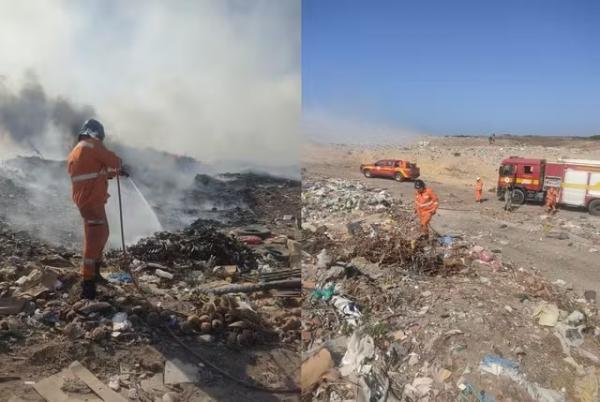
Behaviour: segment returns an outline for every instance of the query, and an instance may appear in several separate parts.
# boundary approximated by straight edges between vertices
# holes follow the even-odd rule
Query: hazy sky
[[[465,0],[409,1],[381,0],[373,2],[337,0],[304,0],[302,26],[302,84],[304,119],[313,135],[325,140],[358,125],[362,130],[349,131],[349,136],[364,137],[371,125],[378,132],[421,133],[442,134],[508,132],[518,134],[587,135],[600,133],[600,1],[518,0],[496,1]]]
[[[203,160],[231,159],[270,164],[296,164],[300,138],[297,130],[300,108],[300,2],[296,0],[189,0],[161,1],[121,0],[55,1],[32,0],[25,2],[0,0],[0,77],[17,92],[28,69],[33,71],[49,96],[65,96],[72,102],[92,105],[107,128],[107,133],[135,146],[150,146],[162,150],[194,156]]]

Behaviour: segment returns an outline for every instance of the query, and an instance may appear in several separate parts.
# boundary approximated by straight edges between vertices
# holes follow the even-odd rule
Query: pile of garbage
[[[392,196],[386,191],[382,190],[375,190],[367,189],[361,182],[333,178],[320,180],[307,180],[303,181],[302,202],[302,215],[304,220],[318,220],[336,214],[344,214],[354,210],[369,211],[376,211],[381,212],[389,209],[399,200],[394,200]]]
[[[128,252],[132,257],[145,262],[159,262],[169,265],[176,265],[205,262],[211,260],[214,265],[236,265],[245,271],[257,268],[256,257],[252,250],[239,241],[219,231],[213,225],[202,226],[197,223],[181,231],[175,232],[160,232],[151,237],[145,238],[133,245],[128,247]]]
[[[292,350],[298,348],[300,341],[300,270],[298,266],[300,251],[296,241],[278,232],[282,227],[259,231],[256,227],[236,228],[236,233],[257,233],[264,237],[261,244],[255,245],[244,242],[243,237],[227,234],[228,229],[201,219],[188,228],[176,233],[161,232],[128,247],[128,260],[115,250],[107,254],[103,271],[109,286],[100,286],[98,299],[92,302],[79,300],[79,255],[63,248],[50,246],[24,232],[14,232],[8,224],[0,223],[0,353],[7,356],[18,354],[26,359],[19,364],[28,375],[34,376],[42,374],[28,366],[33,365],[43,372],[62,370],[75,359],[113,373],[120,370],[118,362],[112,363],[109,356],[97,356],[93,351],[97,349],[134,351],[149,344],[167,346],[175,342],[170,333],[189,345],[208,345],[222,354],[239,348],[259,354],[275,345],[283,345]],[[129,376],[126,381],[116,379],[115,391],[126,387],[137,390],[147,376],[163,370],[162,364]],[[17,370],[10,359],[1,359],[0,373]],[[276,250],[268,251],[274,247],[281,247],[276,263],[269,258]],[[49,353],[57,357],[40,357]]]
[[[406,216],[396,225],[382,225],[373,236],[328,236],[329,228],[335,227],[342,217],[322,222],[317,231],[304,231],[309,252],[303,259],[304,296],[302,336],[303,355],[302,386],[305,396],[315,401],[429,401],[433,400],[490,401],[508,400],[557,402],[575,400],[594,401],[598,398],[600,379],[600,327],[595,291],[579,295],[569,289],[564,282],[549,283],[533,269],[515,267],[496,250],[487,250],[467,239],[445,234],[428,241],[417,241],[416,224]],[[320,250],[313,239],[329,240]]]

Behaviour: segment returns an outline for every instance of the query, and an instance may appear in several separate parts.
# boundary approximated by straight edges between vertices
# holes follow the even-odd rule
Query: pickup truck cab
[[[363,175],[368,178],[377,177],[392,178],[398,181],[416,180],[420,175],[420,169],[413,163],[407,161],[394,159],[384,159],[371,164],[360,164],[360,170]]]

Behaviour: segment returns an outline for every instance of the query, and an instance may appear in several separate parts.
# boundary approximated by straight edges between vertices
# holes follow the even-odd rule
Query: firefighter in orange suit
[[[100,267],[103,251],[109,236],[109,229],[105,209],[105,205],[109,197],[108,191],[108,179],[113,178],[116,174],[127,175],[121,168],[121,160],[104,146],[103,141],[105,136],[103,125],[95,119],[89,119],[83,125],[79,133],[78,142],[69,155],[67,161],[68,171],[72,184],[72,199],[78,208],[83,219],[84,231],[83,259],[81,269],[82,279],[83,277],[81,298],[93,300],[96,296],[96,282],[106,282],[100,274]]]
[[[556,213],[557,208],[556,207],[557,202],[558,198],[558,191],[556,187],[549,187],[547,191],[546,198],[546,209],[547,213],[552,214]]]
[[[429,224],[433,216],[436,212],[439,204],[437,195],[429,188],[426,188],[425,183],[421,180],[415,180],[415,187],[416,191],[415,196],[415,209],[419,218],[421,235],[419,239],[427,239],[429,236]]]
[[[483,184],[481,177],[477,177],[476,184],[475,195],[477,204],[482,202]]]

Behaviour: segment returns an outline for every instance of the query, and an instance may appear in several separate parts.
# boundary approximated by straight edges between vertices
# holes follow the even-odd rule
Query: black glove
[[[130,176],[129,172],[131,171],[130,167],[127,165],[122,165],[120,170],[119,171],[119,175],[124,177],[128,177]]]

